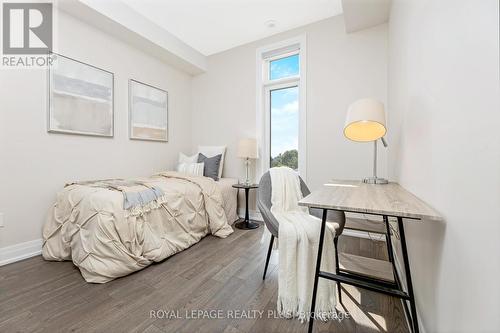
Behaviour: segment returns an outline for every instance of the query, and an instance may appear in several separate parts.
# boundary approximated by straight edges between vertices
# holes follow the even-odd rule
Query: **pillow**
[[[178,164],[185,163],[197,163],[198,161],[198,154],[196,154],[192,156],[188,156],[182,153],[179,153]]]
[[[182,173],[199,176],[203,176],[204,170],[204,163],[179,163],[177,167],[177,171]]]
[[[213,157],[220,154],[221,156],[221,160],[218,171],[218,178],[221,178],[223,170],[225,155],[226,146],[198,146],[198,152],[203,154],[207,157]]]
[[[199,153],[198,160],[199,163],[202,162],[204,163],[204,170],[203,175],[207,177],[209,177],[215,180],[216,181],[219,179],[218,174],[219,167],[221,162],[222,155],[221,154],[211,157],[210,158],[201,153]]]

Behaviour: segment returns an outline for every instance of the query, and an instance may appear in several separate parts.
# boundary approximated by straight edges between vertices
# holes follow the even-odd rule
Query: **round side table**
[[[250,220],[249,217],[249,212],[248,201],[249,193],[250,189],[256,189],[258,188],[258,184],[235,184],[231,186],[238,189],[244,189],[245,191],[245,204],[246,202],[245,218],[240,220],[234,224],[236,228],[243,229],[254,229],[259,228],[260,224]]]

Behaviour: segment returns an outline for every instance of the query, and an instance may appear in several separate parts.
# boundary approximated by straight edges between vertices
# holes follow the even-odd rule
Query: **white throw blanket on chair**
[[[296,172],[286,167],[270,168],[271,183],[272,181],[271,212],[279,223],[278,245],[279,253],[279,286],[277,307],[279,314],[287,318],[298,317],[300,321],[309,320],[309,313],[311,304],[315,270],[321,224],[320,219],[310,215],[307,208],[299,206],[298,202],[302,197],[299,178]],[[327,280],[319,279],[315,311],[315,317],[324,320],[334,318],[336,301],[335,292],[335,283]],[[333,240],[335,232],[333,226],[328,223],[325,232],[321,266],[321,271],[335,272],[335,257]]]

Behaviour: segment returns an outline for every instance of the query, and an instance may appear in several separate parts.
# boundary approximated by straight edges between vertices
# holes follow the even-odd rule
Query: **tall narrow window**
[[[297,85],[289,87],[275,89],[270,91],[270,154],[270,167],[286,166],[298,171],[298,159],[299,149],[298,145],[299,133],[299,110],[298,95],[299,89]]]
[[[262,153],[259,172],[264,173],[269,167],[286,166],[295,170],[305,179],[307,178],[306,171],[306,112],[305,108],[306,88],[305,52],[306,42],[305,34],[294,38],[264,47],[257,50],[257,69],[260,75],[257,76],[257,97],[258,101],[257,116],[257,126],[258,136]]]

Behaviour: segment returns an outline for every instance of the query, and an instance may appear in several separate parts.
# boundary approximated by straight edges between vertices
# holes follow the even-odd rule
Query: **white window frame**
[[[301,177],[307,182],[306,119],[306,34],[257,49],[256,56],[256,93],[257,117],[256,121],[257,137],[259,144],[261,155],[259,166],[256,171],[259,177],[270,168],[270,133],[271,127],[270,118],[270,94],[271,90],[281,89],[298,86],[299,92],[299,128],[298,149],[299,153],[298,166],[298,170]],[[274,60],[290,56],[295,54],[299,54],[299,75],[273,80],[269,80],[269,63]]]

